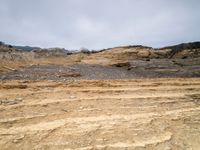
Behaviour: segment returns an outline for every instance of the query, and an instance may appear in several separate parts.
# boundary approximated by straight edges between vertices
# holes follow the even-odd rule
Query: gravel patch
[[[138,60],[130,61],[130,66],[118,67],[111,66],[91,65],[85,64],[63,65],[35,65],[18,70],[10,72],[4,74],[0,74],[0,79],[3,80],[78,80],[82,79],[95,80],[118,79],[123,79],[146,78],[150,78],[173,77],[200,77],[200,58],[196,59],[178,59],[174,60],[170,59],[162,59],[142,60]]]

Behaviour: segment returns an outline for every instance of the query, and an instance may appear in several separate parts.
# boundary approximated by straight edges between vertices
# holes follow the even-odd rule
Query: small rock
[[[77,97],[72,95],[68,98],[73,99]]]
[[[103,141],[108,141],[108,139],[103,138]]]
[[[8,101],[7,104],[10,105],[14,105],[19,103],[16,101]]]
[[[0,105],[13,105],[17,104],[23,100],[20,99],[10,100],[4,99],[6,100],[0,100]]]
[[[13,143],[18,143],[20,141],[16,139],[15,140],[14,138]]]
[[[21,98],[16,98],[17,101],[22,101],[24,99],[20,97]]]
[[[13,143],[18,143],[26,136],[24,135],[20,135],[20,136],[13,140]]]
[[[126,69],[129,70],[133,69],[138,67],[137,66],[130,66]]]
[[[62,111],[67,112],[69,111],[65,109],[61,109]]]
[[[85,107],[81,106],[78,108],[82,109]]]
[[[15,139],[20,140],[21,140],[26,136],[22,134],[23,135],[21,135]]]

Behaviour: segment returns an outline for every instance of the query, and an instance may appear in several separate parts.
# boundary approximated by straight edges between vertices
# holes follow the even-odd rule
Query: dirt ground
[[[94,150],[92,149],[107,150],[113,149],[116,150],[195,150],[200,150],[200,78],[162,78],[160,79],[114,80],[79,80],[75,81],[71,80],[67,81],[36,81],[14,80],[0,81],[0,146],[2,150]]]

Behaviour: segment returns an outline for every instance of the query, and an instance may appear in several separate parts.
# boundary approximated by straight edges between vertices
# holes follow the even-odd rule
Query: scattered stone
[[[0,103],[2,105],[12,105],[16,104],[16,102],[12,100],[1,100]]]
[[[20,136],[14,139],[13,142],[14,143],[18,143],[26,136],[24,135],[20,135]]]
[[[15,140],[14,138],[13,143],[18,143],[20,141],[16,139]]]
[[[108,139],[104,138],[103,137],[103,141],[108,141]]]
[[[130,66],[126,69],[129,70],[130,70],[134,68],[137,68],[137,66]]]
[[[33,66],[25,69],[21,72],[10,72],[6,74],[6,81],[7,80],[43,80],[59,80],[63,82],[65,79],[69,81],[87,79],[85,80],[92,79],[96,80],[109,79],[126,79],[145,78],[168,77],[199,77],[200,75],[199,68],[200,70],[199,58],[195,58],[193,59],[189,58],[185,59],[153,59],[152,56],[148,58],[142,58],[139,60],[132,59],[120,60],[113,60],[107,65],[101,66],[103,65],[85,64],[75,64],[67,66],[61,65],[47,65]],[[15,83],[15,85],[10,85],[2,84],[0,88],[8,89],[17,88],[23,89],[28,88],[26,83]],[[173,72],[169,72],[169,69],[181,69],[181,71]],[[162,67],[162,74],[156,71]],[[69,67],[76,68],[73,72]],[[22,74],[24,76],[14,76]],[[62,70],[61,74],[58,70]],[[144,69],[148,67],[150,69]],[[0,74],[0,79],[2,77]],[[147,60],[150,59],[150,61]]]
[[[8,101],[7,104],[10,105],[14,105],[19,103],[16,101]]]
[[[0,105],[5,105],[5,106],[9,105],[13,105],[17,104],[22,101],[22,98],[19,98],[14,100],[10,100],[4,99],[6,100],[0,100]]]
[[[62,111],[67,112],[69,111],[65,109],[61,109]]]
[[[21,98],[16,98],[17,101],[22,101],[24,99],[20,97]]]
[[[12,71],[16,71],[16,70],[10,67],[4,66],[2,67],[4,68]]]

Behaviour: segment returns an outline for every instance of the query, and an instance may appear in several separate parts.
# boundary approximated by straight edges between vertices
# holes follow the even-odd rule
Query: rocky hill
[[[36,49],[42,49],[40,47],[36,47],[26,46],[22,46],[10,45],[3,43],[5,42],[0,41],[0,46],[12,48],[24,51],[28,51],[29,52]],[[2,49],[2,48],[1,47],[1,49]]]
[[[61,56],[62,57],[68,55],[69,51],[68,51],[63,48],[51,48],[47,49],[36,49],[32,51],[30,51],[34,53],[36,58],[47,57],[57,57]]]
[[[26,46],[18,46],[12,45],[13,48],[19,49],[24,51],[28,51],[29,52],[36,49],[42,49],[40,47],[36,47]]]
[[[190,43],[184,43],[176,45],[160,48],[157,49],[150,47],[140,45],[130,46],[117,47],[113,48],[106,49],[100,54],[105,54],[106,56],[112,54],[116,57],[122,58],[122,57],[139,59],[144,58],[177,58],[192,57],[190,58],[199,57],[200,55],[200,42],[194,42]]]
[[[16,51],[20,52],[21,50],[15,48],[10,45],[4,44],[4,43],[0,41],[0,50],[1,54],[3,52],[18,52]]]
[[[200,55],[200,42],[194,42],[190,43],[184,43],[176,45],[170,46],[165,47],[161,48],[162,50],[171,49],[171,51],[170,58],[174,57],[178,57],[176,56],[180,57],[180,55],[184,55],[181,57],[199,57]]]
[[[64,64],[68,63],[72,64],[77,63],[86,64],[90,64],[112,66],[130,66],[130,63],[136,60],[149,61],[155,59],[187,59],[185,58],[192,59],[197,58],[196,61],[198,61],[200,57],[200,42],[186,43],[181,44],[172,46],[165,47],[157,49],[150,47],[139,45],[124,46],[105,49],[98,51],[89,51],[88,49],[84,49],[77,51],[69,51],[63,48],[56,48],[42,49],[40,48],[30,51],[18,49],[15,48],[11,45],[4,44],[3,42],[0,42],[0,52],[1,66],[9,66],[13,68],[17,68],[17,66],[24,66],[32,64]],[[5,70],[1,67],[0,67],[0,70]],[[20,65],[15,66],[19,63]]]
[[[92,63],[99,64],[97,63],[106,64],[111,64],[121,62],[125,62],[135,60],[141,60],[160,59],[176,59],[195,58],[199,58],[200,56],[200,42],[195,42],[193,43],[188,43],[172,46],[156,49],[150,47],[138,45],[134,46],[124,46],[105,49],[99,52],[90,54],[86,57],[82,61],[86,63]]]

